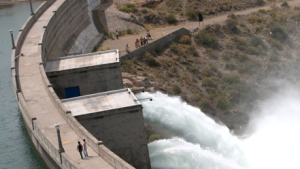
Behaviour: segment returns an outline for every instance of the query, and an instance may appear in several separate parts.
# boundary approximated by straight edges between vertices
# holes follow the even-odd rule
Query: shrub
[[[205,98],[203,99],[201,99],[200,104],[200,108],[207,109],[211,109],[211,105],[209,100]]]
[[[149,138],[149,142],[154,142],[152,141],[159,140],[161,138],[160,135],[156,134],[151,134]]]
[[[217,37],[214,34],[206,32],[207,31],[200,31],[199,33],[194,36],[195,40],[198,45],[202,45],[207,47],[215,49],[218,48],[219,45],[218,41],[219,41]]]
[[[260,64],[256,62],[250,60],[245,62],[244,62],[237,65],[237,69],[239,73],[252,74],[254,74],[258,72],[260,67]]]
[[[205,77],[209,77],[213,76],[213,71],[208,67],[204,67],[202,73],[203,76]]]
[[[252,24],[257,23],[262,23],[264,21],[261,17],[254,15],[247,17],[247,21]]]
[[[248,56],[243,53],[239,51],[234,51],[231,56],[232,56],[232,58],[236,59],[240,62],[244,62],[248,60],[250,58],[246,57]]]
[[[136,70],[134,65],[131,60],[124,60],[122,63],[122,71],[124,71],[132,74],[136,74]]]
[[[197,18],[197,12],[194,10],[190,8],[186,9],[186,16],[187,16],[189,20],[196,20]]]
[[[265,3],[265,1],[263,0],[255,0],[255,4],[258,5],[264,5]]]
[[[298,12],[298,13],[291,16],[291,20],[292,19],[299,22],[300,20],[300,12]]]
[[[193,94],[192,98],[190,99],[195,102],[199,102],[201,99],[202,98],[200,94]]]
[[[176,43],[172,43],[170,46],[170,50],[175,54],[180,54],[180,51],[178,45]]]
[[[180,94],[181,92],[181,87],[177,84],[172,84],[172,89],[175,94]]]
[[[263,40],[259,37],[252,37],[251,41],[250,39],[250,44],[255,47],[257,47],[262,46],[265,50],[266,48],[266,46]]]
[[[221,56],[223,59],[223,60],[228,61],[229,61],[231,57],[231,53],[227,52],[229,51],[224,51],[226,52],[223,52]]]
[[[242,51],[247,51],[248,49],[248,45],[246,41],[240,37],[237,36],[233,38],[234,41],[236,45],[237,49],[241,50]]]
[[[227,110],[229,108],[230,104],[229,100],[224,96],[217,96],[219,97],[215,98],[215,100],[217,107],[223,110]]]
[[[180,39],[179,38],[179,43],[184,44],[191,44],[191,40],[190,36],[186,35],[182,35]]]
[[[280,5],[283,7],[289,7],[289,4],[285,1]]]
[[[190,53],[191,54],[195,57],[198,57],[199,56],[199,52],[197,50],[194,45],[192,45],[188,47],[188,50]]]
[[[223,76],[222,77],[225,82],[229,84],[233,84],[240,83],[240,79],[238,75],[234,74],[223,74]]]
[[[127,34],[133,34],[133,31],[132,30],[128,28],[126,31]]]
[[[228,19],[225,21],[226,27],[230,34],[231,33],[238,33],[239,29],[237,28],[238,22],[236,19],[229,19],[231,18]]]
[[[236,68],[235,64],[231,63],[226,63],[225,68],[229,70],[235,70]]]
[[[148,66],[152,67],[156,67],[161,65],[153,56],[153,55],[147,52],[144,56],[144,59],[143,59],[148,65]]]
[[[142,8],[141,13],[145,14],[149,12],[148,11],[147,9],[143,9]]]
[[[210,77],[204,77],[202,80],[202,86],[205,87],[216,87],[217,86],[213,79]]]
[[[281,44],[279,44],[281,43],[276,40],[271,38],[267,38],[267,40],[271,45],[279,50],[282,50],[283,48]]]
[[[272,22],[268,24],[268,26],[270,30],[271,33],[272,31],[272,34],[270,34],[270,37],[275,39],[281,42],[284,42],[289,39],[288,33],[286,31],[284,27],[276,23]]]
[[[279,61],[279,57],[276,53],[272,53],[270,56],[269,61],[272,62],[278,62]]]
[[[259,9],[258,12],[266,14],[268,12],[264,9]]]
[[[134,13],[138,12],[138,9],[134,6],[136,5],[128,3],[123,7],[119,8],[120,11],[128,13]]]
[[[174,14],[169,14],[166,19],[167,19],[168,23],[171,24],[177,24],[178,21],[177,20]]]
[[[197,67],[194,66],[190,67],[188,66],[186,67],[187,71],[188,71],[194,74],[197,74],[199,71]]]

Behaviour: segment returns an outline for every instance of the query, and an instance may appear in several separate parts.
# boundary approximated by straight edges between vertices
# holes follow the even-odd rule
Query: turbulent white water
[[[247,139],[241,140],[231,134],[227,127],[221,126],[205,115],[198,109],[188,105],[181,101],[179,97],[170,97],[159,92],[153,94],[147,93],[138,94],[137,97],[142,98],[152,97],[154,101],[142,101],[145,121],[154,124],[159,125],[173,134],[175,138],[155,141],[148,145],[150,154],[152,168],[203,169],[236,169],[240,168],[263,169],[300,169],[300,96],[298,92],[290,90],[275,96],[273,98],[262,103],[251,123],[253,133]]]

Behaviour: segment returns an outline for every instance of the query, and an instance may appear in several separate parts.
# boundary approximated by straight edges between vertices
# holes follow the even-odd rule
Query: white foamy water
[[[154,101],[142,101],[145,121],[149,123],[158,124],[173,134],[174,138],[170,139],[155,141],[148,145],[150,154],[152,168],[205,169],[232,169],[239,168],[262,169],[300,169],[300,96],[298,92],[290,90],[279,94],[261,104],[259,110],[257,110],[256,115],[251,122],[251,127],[252,134],[247,139],[241,140],[231,134],[227,128],[216,123],[204,114],[198,109],[188,105],[181,101],[179,97],[170,97],[159,92],[153,94],[147,93],[138,94],[137,97],[142,98],[152,97]]]

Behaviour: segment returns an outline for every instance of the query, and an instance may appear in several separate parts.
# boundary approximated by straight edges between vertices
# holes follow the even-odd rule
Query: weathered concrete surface
[[[50,82],[58,97],[62,99],[66,98],[65,88],[74,87],[79,87],[80,96],[113,90],[121,89],[123,88],[121,71],[119,59],[119,55],[118,50],[111,50],[109,51],[101,52],[79,55],[72,56],[59,58],[48,61],[46,67],[46,72]]]
[[[42,26],[46,25],[52,15],[54,10],[64,2],[63,0],[57,0],[37,21],[33,26],[26,37],[24,41],[23,45],[21,49],[25,56],[19,58],[18,71],[19,76],[20,88],[24,97],[24,100],[26,103],[28,115],[31,117],[36,117],[41,129],[51,144],[57,145],[57,138],[56,131],[54,127],[54,123],[59,123],[61,131],[61,136],[65,153],[69,156],[70,160],[82,168],[113,168],[95,152],[88,146],[89,155],[92,156],[81,161],[78,151],[76,149],[77,141],[82,139],[73,130],[66,122],[64,118],[60,114],[55,106],[49,97],[44,85],[43,82],[39,66],[40,61],[39,57],[41,57],[39,50],[39,42],[44,31]]]
[[[130,90],[131,89],[120,89],[122,90],[117,90],[100,93],[67,99],[61,100],[81,124],[97,138],[102,140],[105,145],[112,151],[129,163],[139,169],[150,169],[150,163],[146,135],[144,128],[144,122],[141,104]]]

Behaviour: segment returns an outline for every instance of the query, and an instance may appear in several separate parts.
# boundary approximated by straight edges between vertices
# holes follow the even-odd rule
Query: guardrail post
[[[32,4],[32,0],[29,0],[30,4],[31,11],[31,15],[34,15]]]
[[[12,49],[16,49],[16,48],[13,36],[13,30],[9,30],[9,31],[11,35],[12,45]]]
[[[33,121],[38,119],[36,117],[32,117],[34,118],[31,118],[32,126],[33,131],[34,129],[34,125]]]
[[[59,153],[65,152],[62,146],[62,143],[60,135],[59,124],[55,124],[55,126],[57,133],[59,148],[58,152],[59,150]]]

